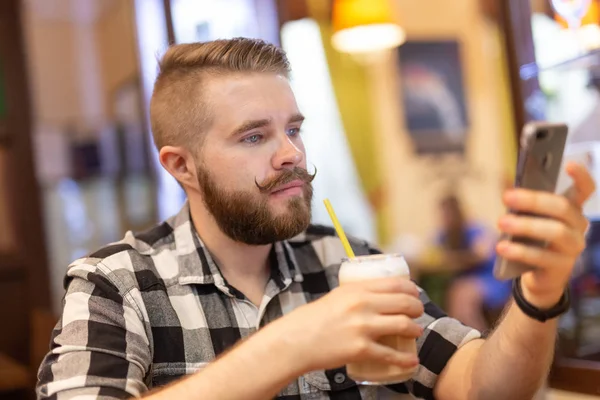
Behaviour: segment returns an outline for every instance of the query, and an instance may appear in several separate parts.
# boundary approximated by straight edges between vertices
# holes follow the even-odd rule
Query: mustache
[[[266,193],[270,192],[275,188],[279,186],[284,185],[288,183],[296,180],[300,180],[305,183],[309,184],[316,178],[317,170],[315,166],[315,171],[312,175],[305,169],[299,167],[295,167],[295,168],[287,170],[276,176],[272,178],[268,178],[265,182],[259,184],[255,178],[255,183],[261,193]]]

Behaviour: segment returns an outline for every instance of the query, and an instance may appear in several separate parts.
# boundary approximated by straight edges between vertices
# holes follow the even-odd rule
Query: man
[[[556,319],[541,323],[520,309],[557,310],[577,254],[583,249],[587,223],[579,208],[595,187],[587,171],[575,165],[568,167],[576,188],[573,202],[550,194],[515,191],[507,192],[504,202],[513,209],[544,215],[551,218],[506,216],[499,225],[506,232],[549,241],[547,250],[500,242],[497,251],[505,257],[530,263],[540,268],[523,276],[519,287],[527,303],[509,308],[502,322],[487,340],[480,339],[479,333],[446,316],[411,282],[390,278],[337,287],[336,275],[344,250],[329,228],[309,226],[312,190],[300,130],[303,121],[288,82],[289,66],[283,51],[257,40],[235,39],[171,47],[163,57],[151,104],[151,122],[162,165],[186,190],[189,202],[177,216],[143,234],[127,234],[124,239],[72,264],[67,273],[63,315],[53,334],[50,351],[39,370],[38,398],[59,399],[110,399],[146,395],[151,399],[373,399],[388,389],[355,385],[342,368],[348,362],[375,360],[407,367],[421,364],[413,380],[390,386],[391,390],[424,398],[453,399],[529,399],[545,377],[552,358],[556,332]],[[377,344],[379,336],[395,334],[418,339],[419,358]],[[375,253],[365,242],[352,241],[357,254]]]

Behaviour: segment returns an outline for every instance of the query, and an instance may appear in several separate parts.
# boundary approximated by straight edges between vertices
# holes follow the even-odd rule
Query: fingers
[[[392,364],[404,368],[412,368],[419,365],[419,360],[417,355],[410,353],[400,352],[388,346],[372,341],[366,341],[364,345],[357,350],[357,360],[366,360],[388,364]]]
[[[409,317],[405,315],[382,315],[374,318],[371,324],[371,336],[375,338],[386,336],[401,336],[404,338],[416,339],[423,334],[423,328]]]
[[[419,291],[417,285],[413,282],[403,277],[392,277],[388,278],[381,278],[357,282],[356,285],[361,285],[368,291],[374,293],[403,293],[415,297],[419,297]]]
[[[409,280],[404,278],[385,278],[381,279],[371,280],[349,284],[345,284],[341,287],[349,297],[345,302],[345,306],[352,310],[372,312],[378,314],[404,314],[417,319],[424,312],[424,308],[423,304],[419,298],[419,290],[416,284]]]
[[[507,215],[500,219],[499,224],[501,231],[510,235],[524,237],[549,242],[552,248],[563,253],[577,255],[585,248],[585,240],[583,235],[579,232],[558,221],[549,219],[523,216]]]
[[[403,314],[413,318],[418,318],[423,314],[424,310],[423,303],[416,297],[402,293],[396,294],[376,294],[372,296],[370,305],[373,311],[379,314]]]
[[[587,228],[588,221],[582,214],[580,209],[573,202],[569,201],[566,197],[546,192],[534,191],[523,189],[515,189],[507,192],[504,196],[504,201],[507,207],[513,210],[528,213],[549,217],[563,222],[569,226],[574,228],[582,232]]]
[[[504,201],[507,207],[513,210],[544,216],[550,217],[561,221],[581,232],[584,232],[589,224],[586,218],[582,215],[581,210],[582,206],[592,194],[596,190],[596,186],[592,177],[588,170],[582,165],[575,163],[568,163],[566,168],[568,173],[572,178],[574,183],[572,188],[569,192],[568,196],[557,195],[553,193],[534,191],[523,189],[516,189],[507,191],[504,196]]]
[[[581,207],[589,197],[593,194],[596,189],[596,185],[589,171],[582,165],[577,163],[572,162],[567,164],[566,169],[568,174],[570,175],[574,182],[573,187],[574,188],[571,200],[579,207]]]
[[[549,269],[560,268],[564,269],[564,266],[572,264],[572,256],[568,254],[565,254],[548,249],[535,247],[536,246],[526,246],[521,244],[508,241],[501,241],[497,246],[497,252],[503,257],[509,260],[520,262],[543,269]]]

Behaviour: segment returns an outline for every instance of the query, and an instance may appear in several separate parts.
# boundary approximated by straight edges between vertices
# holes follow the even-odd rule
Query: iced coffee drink
[[[409,279],[409,268],[403,257],[398,255],[371,255],[369,256],[362,256],[344,260],[339,271],[339,277],[340,285],[352,282],[388,277],[401,277]],[[359,384],[372,385],[390,384],[403,382],[411,378],[416,371],[417,367],[405,368],[389,364],[373,362],[362,362],[347,364],[347,374]],[[402,352],[416,354],[416,339],[399,336],[385,336],[380,338],[378,342]]]

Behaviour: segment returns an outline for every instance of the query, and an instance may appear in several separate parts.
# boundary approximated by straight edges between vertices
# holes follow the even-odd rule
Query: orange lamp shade
[[[582,26],[590,24],[595,25],[600,24],[600,6],[597,0],[593,0],[589,5],[584,15],[581,16],[580,25]],[[567,20],[558,13],[555,13],[555,19],[562,27],[567,28],[569,27]]]
[[[382,50],[398,46],[405,41],[405,32],[395,21],[390,0],[333,0],[332,24],[334,32],[332,36],[332,44],[339,51],[350,53],[362,53]]]

